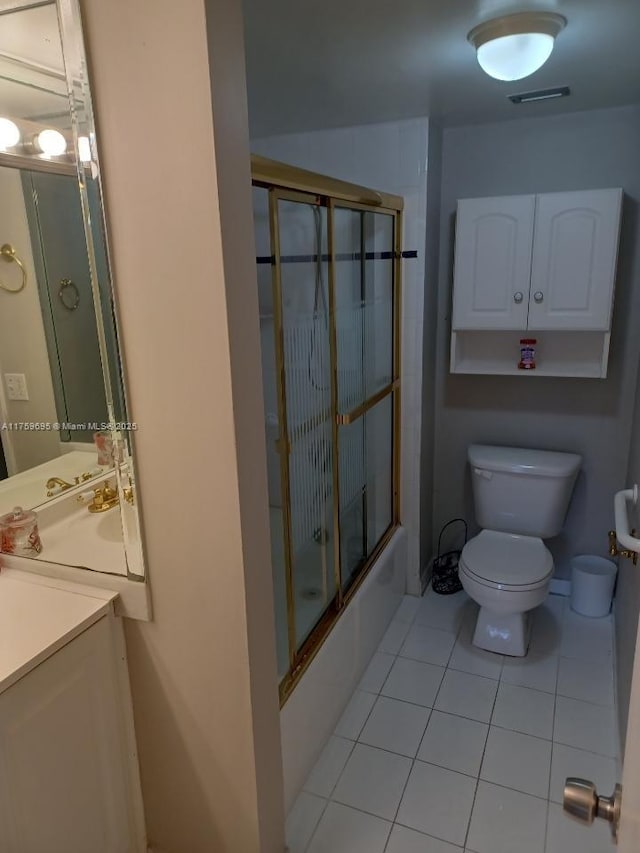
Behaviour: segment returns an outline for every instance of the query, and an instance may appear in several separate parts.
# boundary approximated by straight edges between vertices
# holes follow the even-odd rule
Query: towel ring
[[[76,310],[78,308],[80,301],[80,293],[75,283],[71,280],[67,278],[62,278],[59,283],[59,288],[58,295],[63,305],[67,310],[72,311]],[[67,301],[65,298],[65,294],[68,288],[71,288],[72,296],[72,301]]]
[[[17,256],[15,248],[10,244],[3,244],[0,248],[0,255],[7,263],[15,262],[21,270],[22,276],[22,281],[19,287],[15,288],[8,287],[1,282],[0,283],[0,288],[10,293],[18,293],[23,290],[26,285],[27,279],[27,274],[24,265],[18,256]]]

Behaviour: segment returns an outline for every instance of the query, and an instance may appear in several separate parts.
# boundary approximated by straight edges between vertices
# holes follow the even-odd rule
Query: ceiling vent
[[[525,92],[507,96],[512,103],[517,104],[539,101],[550,99],[555,99],[568,96],[570,95],[570,88],[567,86],[559,87],[533,91]]]

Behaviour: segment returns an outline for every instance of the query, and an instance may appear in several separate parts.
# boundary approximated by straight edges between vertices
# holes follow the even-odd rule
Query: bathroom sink
[[[50,502],[38,509],[39,530],[43,548],[39,559],[115,574],[127,575],[127,568],[120,505],[100,513],[88,512],[87,502],[79,503],[75,493]]]

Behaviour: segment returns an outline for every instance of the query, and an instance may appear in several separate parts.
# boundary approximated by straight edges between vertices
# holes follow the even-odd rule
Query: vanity
[[[122,622],[113,609],[118,594],[5,567],[0,572],[0,808],[0,849],[5,853],[108,853],[114,851],[141,853],[146,849],[142,805]]]

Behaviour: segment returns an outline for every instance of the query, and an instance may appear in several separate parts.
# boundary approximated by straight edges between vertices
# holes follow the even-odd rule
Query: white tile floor
[[[606,853],[613,849],[605,822],[586,828],[567,817],[560,806],[565,776],[574,775],[593,779],[602,790],[612,790],[619,777],[613,679],[613,634],[611,618],[591,620],[569,611],[567,600],[553,595],[535,614],[530,652],[525,659],[506,658],[476,649],[470,642],[478,608],[463,592],[445,598],[430,592],[421,600],[406,596],[332,736],[306,783],[287,821],[287,843],[291,853],[576,853]]]

